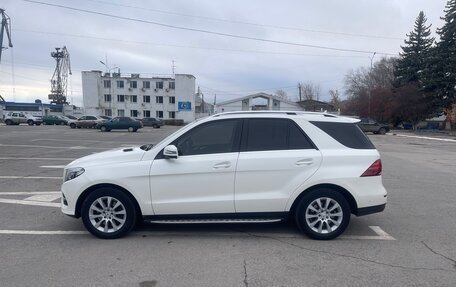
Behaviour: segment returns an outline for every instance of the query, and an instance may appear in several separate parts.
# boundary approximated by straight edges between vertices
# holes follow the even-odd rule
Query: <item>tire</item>
[[[34,124],[33,120],[29,120],[28,122],[27,120],[27,124],[30,126],[33,126]]]
[[[132,230],[136,222],[136,213],[135,206],[131,199],[123,192],[119,190],[111,188],[100,188],[89,194],[82,204],[81,213],[82,220],[84,225],[89,232],[95,236],[104,239],[114,239],[122,237]],[[108,200],[110,204],[108,208]],[[115,209],[113,207],[117,205]]]
[[[128,130],[128,132],[133,132],[134,130],[134,128],[133,127],[129,127]]]
[[[133,132],[137,132],[138,130],[136,127],[134,130],[133,128]]]
[[[320,188],[309,192],[303,196],[297,206],[295,214],[295,221],[301,231],[302,232],[311,238],[319,240],[328,240],[336,238],[345,231],[349,223],[351,214],[349,204],[343,195],[336,191],[328,188]],[[326,210],[331,210],[328,215]]]
[[[72,123],[70,124],[70,128],[74,129],[75,127],[76,129],[76,124]]]
[[[8,120],[5,121],[5,124],[7,125],[11,125],[14,123],[12,121],[8,119]]]
[[[42,124],[40,123],[35,123],[36,126],[40,126]]]
[[[151,126],[155,129],[158,128],[158,125],[154,124]]]
[[[65,125],[65,122],[59,122],[59,125]]]
[[[83,128],[81,126],[77,126],[78,130],[79,129]]]
[[[101,132],[105,132],[108,131],[106,127],[107,126],[101,126],[100,129]]]
[[[385,135],[387,131],[386,130],[385,128],[380,128],[378,132],[379,134],[384,135]]]

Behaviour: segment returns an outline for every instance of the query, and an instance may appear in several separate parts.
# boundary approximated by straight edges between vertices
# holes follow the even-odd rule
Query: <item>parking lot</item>
[[[265,286],[456,286],[456,142],[389,135],[371,135],[371,139],[381,153],[384,168],[383,179],[389,202],[385,212],[357,218],[353,216],[349,227],[341,238],[330,241],[313,241],[300,234],[292,223],[236,224],[166,224],[145,224],[136,228],[129,236],[116,240],[100,240],[86,233],[81,221],[63,215],[59,208],[59,195],[63,166],[79,157],[112,148],[158,142],[177,128],[168,126],[159,129],[145,128],[136,133],[114,131],[105,133],[90,129],[71,129],[65,126],[1,126],[0,131],[0,281],[3,286]]]

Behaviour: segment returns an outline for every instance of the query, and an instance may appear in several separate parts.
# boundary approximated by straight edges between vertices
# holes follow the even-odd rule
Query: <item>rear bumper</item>
[[[380,212],[384,211],[385,207],[386,207],[386,203],[384,204],[360,208],[359,207],[356,213],[353,213],[357,216],[362,216]]]

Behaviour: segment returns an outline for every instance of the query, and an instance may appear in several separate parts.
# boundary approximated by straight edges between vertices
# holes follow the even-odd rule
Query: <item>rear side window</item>
[[[326,122],[311,121],[311,123],[319,128],[336,140],[343,145],[350,148],[357,149],[375,149],[375,146],[371,142],[368,137],[364,134],[356,124],[350,123]]]
[[[249,119],[247,133],[245,134],[246,138],[245,149],[247,151],[285,150],[292,149],[313,149],[315,148],[313,144],[301,130],[293,121],[285,119]]]

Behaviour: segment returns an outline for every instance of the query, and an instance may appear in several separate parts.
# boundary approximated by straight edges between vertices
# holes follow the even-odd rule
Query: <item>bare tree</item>
[[[287,93],[285,91],[281,90],[277,90],[275,94],[278,97],[282,99],[286,99],[284,100],[288,99]]]
[[[321,91],[321,87],[317,84],[315,84],[311,82],[307,82],[305,83],[301,83],[300,86],[302,98],[305,100],[314,100],[318,101],[320,98]]]
[[[341,107],[341,101],[339,95],[339,93],[337,89],[332,89],[328,91],[331,97],[330,104],[334,106],[335,108],[340,109]]]

